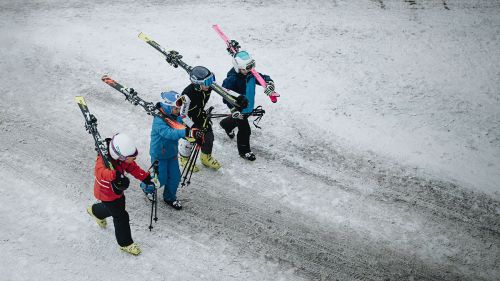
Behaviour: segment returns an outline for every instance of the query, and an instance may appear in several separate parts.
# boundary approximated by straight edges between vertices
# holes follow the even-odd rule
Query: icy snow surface
[[[247,1],[5,1],[0,1],[0,84],[2,92],[0,106],[0,280],[499,280],[500,270],[500,2],[479,0]],[[214,119],[215,142],[213,154],[224,166],[217,172],[203,168],[193,176],[192,184],[177,194],[186,207],[179,213],[160,203],[154,231],[148,231],[150,206],[134,180],[126,195],[134,240],[141,245],[144,253],[135,258],[118,250],[110,218],[108,229],[100,230],[84,209],[95,201],[92,193],[94,154],[92,138],[83,129],[83,119],[73,97],[83,95],[97,118],[102,136],[124,131],[136,137],[140,153],[137,163],[147,168],[151,117],[124,100],[121,95],[99,80],[105,73],[128,87],[134,87],[145,100],[158,101],[160,92],[169,89],[180,91],[189,83],[184,70],[171,68],[158,52],[137,38],[138,32],[144,32],[166,48],[179,50],[188,64],[209,66],[221,83],[231,65],[223,43],[210,26],[217,22],[230,38],[235,39],[256,58],[258,71],[272,76],[282,97],[273,105],[258,87],[256,102],[266,109],[260,130],[253,128],[251,143],[258,160],[250,164],[238,156],[235,141],[229,140]],[[209,102],[220,114],[228,111],[215,92]]]

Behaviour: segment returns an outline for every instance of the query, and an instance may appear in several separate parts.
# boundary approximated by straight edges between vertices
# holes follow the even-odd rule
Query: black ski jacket
[[[190,84],[183,90],[182,95],[188,96],[190,100],[190,104],[189,108],[188,115],[194,123],[194,127],[198,128],[202,128],[204,122],[206,118],[206,114],[204,108],[209,99],[212,90],[211,88],[207,91],[196,90],[194,84]]]

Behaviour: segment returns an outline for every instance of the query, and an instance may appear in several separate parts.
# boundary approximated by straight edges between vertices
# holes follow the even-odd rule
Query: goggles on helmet
[[[247,71],[251,71],[255,66],[255,60],[252,59],[250,62],[248,62],[245,68]]]
[[[209,75],[209,76],[203,79],[200,79],[192,78],[192,82],[195,84],[209,87],[211,85],[216,81],[215,78],[216,77],[212,74]]]

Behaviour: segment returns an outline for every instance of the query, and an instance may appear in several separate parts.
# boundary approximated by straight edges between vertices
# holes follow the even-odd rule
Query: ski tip
[[[86,104],[84,98],[81,96],[75,96],[75,100],[77,103],[85,105]]]
[[[116,81],[115,81],[110,77],[106,75],[104,75],[101,79],[103,82],[107,84],[112,86],[116,85]]]
[[[218,24],[214,24],[213,23],[212,28],[217,29],[219,27]]]
[[[147,42],[148,41],[150,41],[149,37],[142,32],[140,32],[138,36],[141,40],[143,40]]]

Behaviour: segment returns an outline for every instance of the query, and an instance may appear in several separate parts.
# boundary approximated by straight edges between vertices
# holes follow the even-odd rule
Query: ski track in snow
[[[84,131],[81,113],[73,100],[74,95],[84,95],[91,111],[97,117],[101,136],[107,136],[119,131],[136,132],[140,154],[138,160],[142,167],[149,167],[147,151],[151,118],[124,100],[121,95],[100,81],[100,76],[107,74],[126,85],[133,85],[145,100],[155,100],[168,82],[180,90],[188,83],[183,71],[172,69],[149,47],[134,37],[138,28],[150,28],[160,44],[179,49],[189,64],[199,59],[216,67],[220,78],[230,63],[204,57],[211,52],[225,52],[216,34],[201,34],[201,38],[216,45],[201,51],[198,45],[189,46],[190,32],[165,35],[165,27],[155,23],[157,3],[143,6],[142,19],[136,26],[129,23],[116,27],[120,22],[113,14],[124,16],[135,4],[127,2],[114,4],[118,9],[97,11],[92,5],[75,3],[57,5],[40,2],[18,3],[1,3],[4,27],[0,29],[8,40],[2,44],[1,78],[4,100],[0,105],[0,175],[3,179],[0,190],[1,239],[0,275],[3,280],[124,280],[163,280],[168,279],[213,280],[495,280],[500,274],[500,202],[496,196],[471,188],[462,180],[402,161],[339,139],[322,140],[327,134],[319,125],[311,124],[310,107],[293,101],[292,87],[283,89],[283,97],[277,105],[266,104],[267,113],[262,122],[263,130],[253,129],[252,143],[259,160],[250,164],[237,157],[235,140],[229,140],[214,121],[215,139],[214,154],[225,167],[215,172],[202,167],[189,186],[179,191],[179,197],[185,201],[185,208],[179,213],[161,203],[158,207],[158,220],[152,232],[148,232],[150,206],[138,188],[127,190],[127,204],[134,239],[142,246],[143,255],[132,258],[117,249],[111,224],[105,231],[98,228],[84,210],[92,201],[93,167],[95,159],[91,136]],[[409,21],[422,22],[427,8],[430,14],[476,8],[481,14],[500,7],[495,2],[425,1],[386,1],[333,2],[329,8],[356,12],[361,6],[387,13],[401,12]],[[227,18],[220,25],[236,28],[229,34],[238,35],[249,50],[257,49],[263,65],[273,65],[265,53],[281,43],[259,34],[254,27],[237,27]],[[215,4],[187,3],[172,6],[172,30],[184,27],[190,19],[182,19],[182,11],[203,7],[210,16],[222,9],[231,20],[238,16],[225,1]],[[467,122],[490,129],[487,139],[494,145],[498,144],[497,115],[490,116],[490,105],[484,105],[485,117],[470,111],[479,108],[465,102],[464,111],[476,116]],[[320,13],[321,4],[312,1],[305,14],[317,13],[315,35],[320,41],[330,34],[329,27],[319,23],[328,13]],[[248,12],[264,12],[268,6],[289,11],[301,3],[271,3],[251,2],[242,7]],[[296,23],[283,22],[275,27],[289,29],[281,38],[288,43],[303,23],[298,13]],[[405,111],[392,103],[380,99],[376,107],[388,115]],[[346,115],[355,114],[345,97],[339,97],[337,105]],[[352,103],[362,104],[358,91],[372,84],[368,75],[367,82],[352,91]],[[268,69],[284,86],[286,73],[276,66]],[[215,92],[211,102],[218,112],[225,110]],[[80,22],[88,16],[97,23],[85,26]],[[325,65],[320,63],[316,69],[309,65],[303,71],[320,71]],[[450,123],[458,136],[467,128],[455,127]],[[474,138],[470,144],[481,148],[482,142]],[[359,42],[373,39],[359,33]],[[440,121],[455,117],[439,113]],[[343,51],[338,51],[338,61],[344,63]],[[491,84],[483,86],[488,91],[499,87]],[[111,32],[107,40],[98,30]],[[328,100],[327,94],[318,96],[319,101]],[[436,98],[428,92],[423,99]],[[64,21],[69,27],[56,25]],[[85,45],[92,51],[86,54]]]

